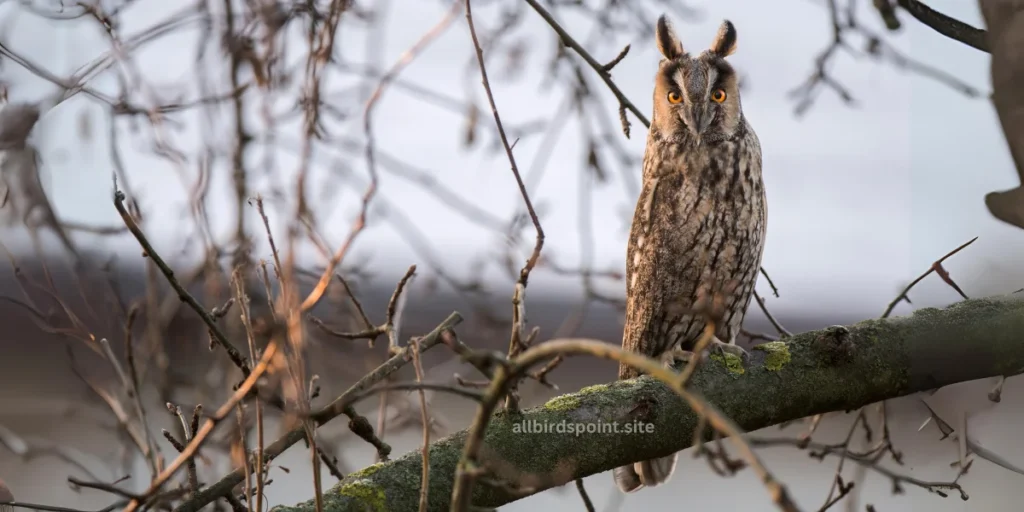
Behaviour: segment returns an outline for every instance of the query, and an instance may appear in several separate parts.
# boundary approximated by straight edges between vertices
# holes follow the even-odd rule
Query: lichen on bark
[[[770,371],[778,371],[791,361],[791,356],[787,343],[780,341],[773,341],[760,344],[753,347],[753,349],[762,351],[766,353],[764,364],[764,368]]]

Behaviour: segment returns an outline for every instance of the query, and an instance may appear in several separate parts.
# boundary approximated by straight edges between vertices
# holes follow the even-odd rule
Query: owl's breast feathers
[[[725,313],[716,329],[718,340],[732,343],[739,331],[759,271],[766,224],[766,204],[761,172],[761,152],[758,138],[745,121],[738,136],[715,144],[699,146],[667,140],[651,130],[644,159],[643,187],[635,210],[627,252],[627,306],[623,348],[655,357],[674,347],[690,351],[703,331],[706,321],[702,315],[687,314],[702,293],[725,293]],[[622,379],[636,377],[636,370],[622,365],[619,372]]]

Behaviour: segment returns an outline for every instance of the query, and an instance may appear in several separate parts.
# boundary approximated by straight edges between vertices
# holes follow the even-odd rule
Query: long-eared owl
[[[736,71],[725,59],[736,50],[737,36],[733,23],[723,21],[710,48],[697,54],[687,53],[664,15],[656,23],[656,43],[662,55],[655,78],[652,120],[643,161],[642,189],[636,205],[628,243],[626,268],[627,304],[622,348],[660,359],[671,353],[688,354],[701,336],[709,317],[694,311],[697,303],[715,294],[722,306],[710,348],[739,354],[745,352],[735,344],[759,272],[766,231],[766,198],[762,180],[762,156],[759,140],[742,112]],[[674,470],[678,453],[617,468],[613,477],[623,493],[666,482]],[[624,364],[619,368],[619,379],[638,377],[638,371]]]

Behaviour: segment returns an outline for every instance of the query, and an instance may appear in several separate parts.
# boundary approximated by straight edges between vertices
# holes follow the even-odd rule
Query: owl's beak
[[[703,105],[695,105],[691,107],[688,122],[687,124],[699,142],[703,135],[710,125],[713,117]]]

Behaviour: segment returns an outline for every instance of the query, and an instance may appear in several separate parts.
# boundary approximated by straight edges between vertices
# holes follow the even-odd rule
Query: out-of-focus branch
[[[230,342],[217,325],[211,314],[189,293],[183,287],[174,276],[174,272],[167,264],[155,251],[124,204],[125,198],[124,193],[115,189],[114,204],[123,221],[142,247],[145,252],[146,257],[150,258],[160,269],[181,300],[189,305],[200,317],[208,328],[215,341],[220,344],[234,364],[248,377],[251,369],[235,346]]]
[[[884,36],[859,19],[856,0],[828,0],[824,3],[828,11],[831,36],[828,46],[817,55],[813,72],[803,83],[791,91],[797,102],[795,113],[799,116],[807,112],[820,92],[825,89],[833,90],[845,104],[854,105],[856,101],[853,94],[829,69],[830,65],[841,52],[859,57],[865,56],[888,63],[896,67],[938,82],[970,98],[979,98],[983,95],[978,89],[956,75],[908,56],[886,41]],[[956,33],[967,33],[974,28],[952,18],[936,13],[914,0],[912,13],[929,13],[924,18],[940,27],[961,26],[966,28],[958,29]],[[874,0],[874,5],[888,30],[895,31],[901,27],[894,0]],[[863,43],[863,50],[857,47]]]
[[[768,350],[752,352],[751,365],[740,374],[715,361],[702,366],[690,380],[692,388],[746,431],[836,410],[853,410],[872,403],[959,382],[1000,375],[1012,376],[1024,372],[1024,345],[1019,344],[1019,334],[1024,328],[1024,300],[1012,296],[964,301],[944,309],[921,309],[911,316],[887,320],[870,320],[846,327],[838,326],[797,335],[786,342],[774,342]],[[553,399],[543,406],[514,415],[500,414],[492,419],[486,431],[484,448],[490,468],[503,476],[518,475],[514,493],[509,485],[477,485],[472,496],[474,506],[496,507],[557,486],[631,462],[648,459],[692,446],[700,419],[675,392],[649,377],[598,386]],[[422,459],[419,449],[393,461],[376,464],[350,475],[325,494],[328,512],[374,510],[413,511],[418,505]],[[469,432],[462,431],[432,443],[430,454],[429,511],[448,511],[457,465]],[[580,436],[532,431],[524,435],[524,425],[590,424],[644,422],[652,424],[656,435],[590,434]],[[278,512],[312,511],[312,501],[273,509]],[[530,442],[523,442],[521,436],[530,435]]]

